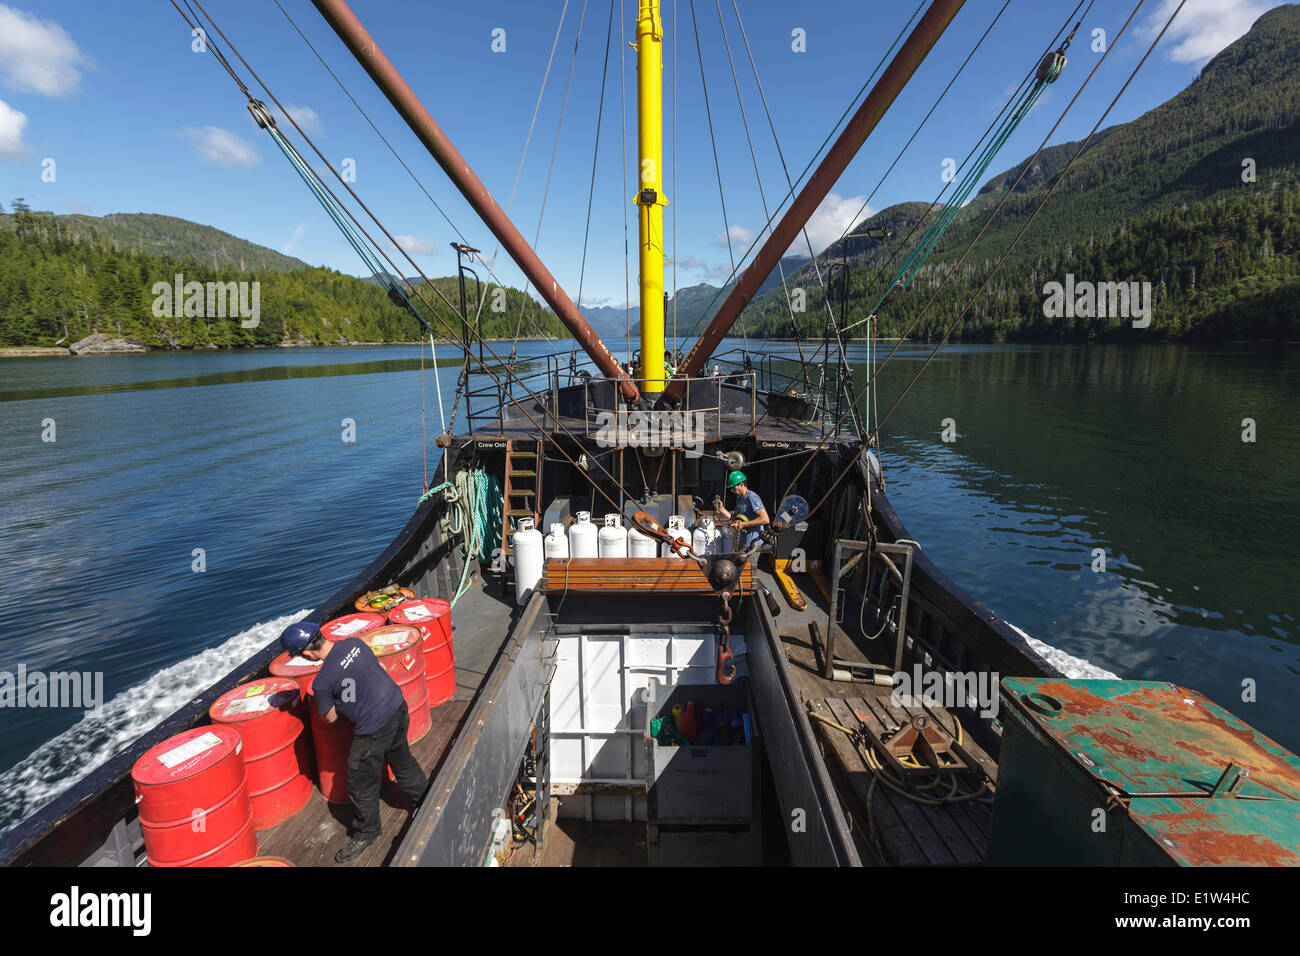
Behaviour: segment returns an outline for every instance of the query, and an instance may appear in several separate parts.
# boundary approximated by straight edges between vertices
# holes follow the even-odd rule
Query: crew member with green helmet
[[[727,490],[736,493],[735,510],[730,512],[720,500],[716,512],[734,528],[735,538],[732,546],[741,551],[747,550],[759,536],[756,528],[769,525],[769,516],[759,496],[747,487],[747,476],[741,470],[731,470],[727,477]]]

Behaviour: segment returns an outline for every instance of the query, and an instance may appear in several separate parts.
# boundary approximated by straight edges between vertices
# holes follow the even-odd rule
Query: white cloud
[[[254,148],[237,135],[227,130],[213,126],[205,126],[200,129],[188,128],[180,130],[177,134],[194,142],[200,156],[204,161],[217,165],[229,167],[238,166],[250,167],[259,163],[261,158]]]
[[[698,273],[707,281],[718,283],[728,280],[731,274],[731,267],[727,264],[712,265],[692,255],[678,256],[677,264],[683,270]]]
[[[1269,9],[1271,3],[1254,0],[1187,0],[1186,5],[1173,21],[1160,44],[1169,60],[1200,65],[1247,32],[1255,20]],[[1178,0],[1162,0],[1143,26],[1149,40],[1154,38],[1177,6]]]
[[[322,125],[319,115],[312,108],[291,104],[286,104],[285,110],[305,133],[312,134],[320,132]],[[275,107],[272,111],[278,125],[293,127],[289,120],[281,110]]]
[[[806,229],[813,254],[818,255],[838,239],[851,226],[873,215],[877,211],[869,207],[864,208],[865,196],[842,197],[831,191],[809,218]],[[808,244],[801,233],[786,253],[793,255],[808,255]]]
[[[69,34],[56,21],[40,20],[36,17],[0,3],[0,72],[6,85],[21,90],[59,98],[75,89],[80,79],[79,66],[88,66],[92,61],[81,52]]]
[[[22,140],[22,135],[28,119],[25,114],[11,107],[5,101],[0,101],[0,158],[21,158],[30,154],[30,150]]]
[[[433,255],[435,251],[435,245],[433,239],[398,234],[395,238],[400,248],[412,255]]]
[[[726,236],[718,233],[716,238],[720,245],[737,245],[747,248],[753,240],[755,235],[752,230],[740,225],[733,224],[729,226]]]
[[[292,255],[299,240],[305,232],[308,223],[304,221],[298,224],[294,229],[290,238],[282,248],[282,252],[287,255]]]

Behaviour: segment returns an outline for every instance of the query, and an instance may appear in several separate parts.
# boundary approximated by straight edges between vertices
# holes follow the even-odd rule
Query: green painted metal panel
[[[1300,759],[1199,693],[1166,682],[1008,678],[1002,681],[1005,726],[990,861],[996,863],[1223,865],[1300,865]]]

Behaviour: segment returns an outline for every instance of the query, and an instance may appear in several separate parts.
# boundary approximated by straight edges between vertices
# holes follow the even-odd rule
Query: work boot
[[[348,844],[337,852],[334,859],[338,863],[344,863],[354,858],[360,854],[375,841],[373,838],[369,840],[359,840],[354,838],[349,840]]]

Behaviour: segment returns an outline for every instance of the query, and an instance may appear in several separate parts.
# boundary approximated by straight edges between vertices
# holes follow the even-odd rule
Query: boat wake
[[[1036,639],[1014,624],[1007,622],[1015,631],[1024,637],[1030,646],[1036,653],[1063,673],[1070,679],[1107,679],[1116,680],[1120,679],[1118,675],[1084,659],[1075,657],[1040,640]]]
[[[270,644],[286,626],[307,616],[309,608],[250,627],[216,646],[159,671],[105,703],[98,714],[89,715],[57,737],[48,741],[0,777],[0,833],[5,831],[33,813],[149,731],[220,677]]]

